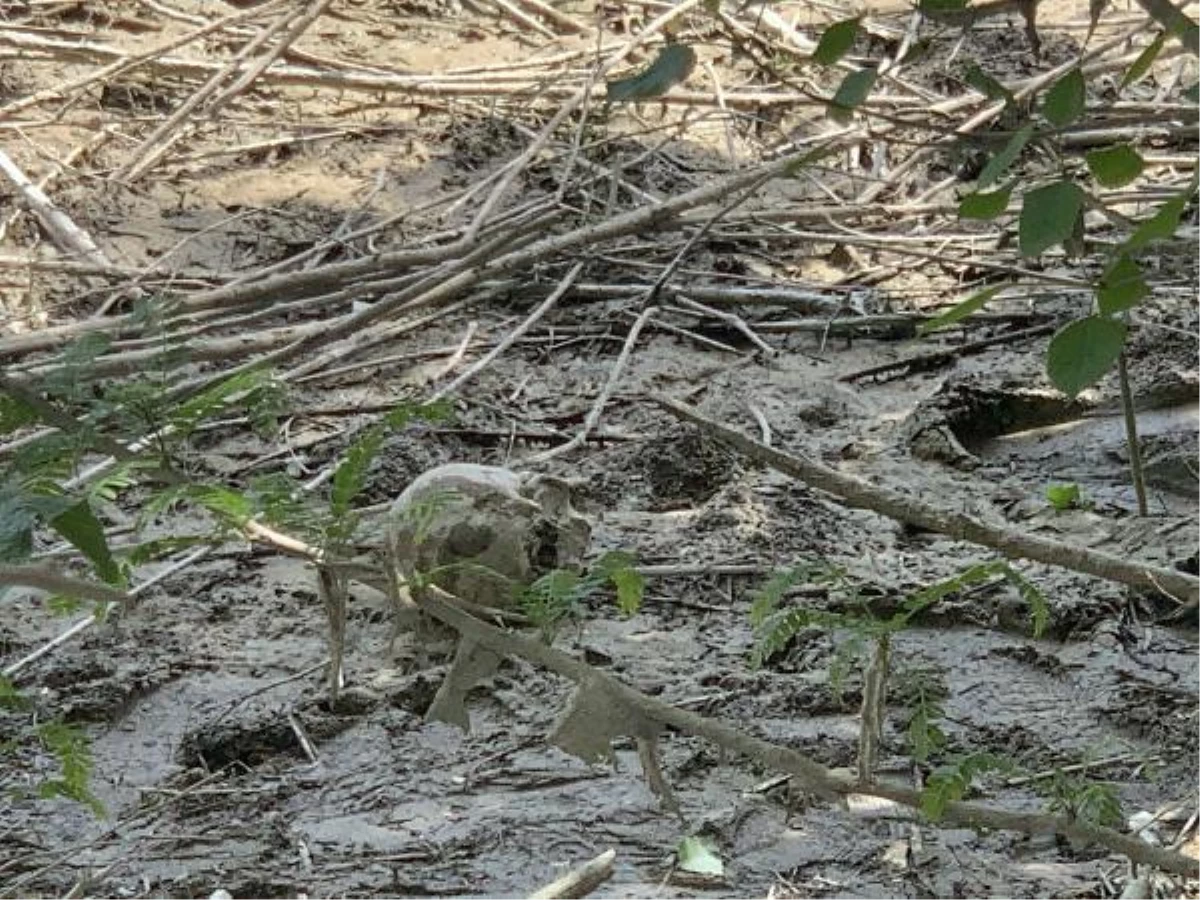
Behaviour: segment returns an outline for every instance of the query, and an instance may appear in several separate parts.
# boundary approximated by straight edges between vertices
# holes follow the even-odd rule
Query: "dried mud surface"
[[[470,697],[471,733],[423,721],[446,660],[417,667],[410,644],[388,650],[389,617],[378,595],[362,590],[351,603],[346,694],[331,708],[322,685],[327,629],[310,567],[265,551],[230,547],[154,588],[134,610],[47,655],[24,671],[20,684],[42,708],[84,727],[94,742],[93,788],[108,810],[104,819],[64,800],[13,800],[0,823],[0,892],[61,897],[83,880],[88,895],[205,897],[222,888],[234,896],[522,896],[610,847],[617,851],[615,873],[595,897],[1104,896],[1103,881],[1126,877],[1120,859],[1050,839],[932,824],[900,812],[842,808],[766,786],[775,775],[678,733],[663,737],[663,764],[685,821],[663,812],[642,778],[634,745],[617,746],[615,766],[590,766],[545,744],[570,685],[522,660],[510,660]],[[1082,410],[1048,402],[1040,341],[997,347],[942,369],[892,380],[841,382],[839,377],[919,351],[911,342],[803,335],[771,336],[780,352],[770,359],[722,352],[665,331],[648,331],[602,420],[601,438],[542,468],[579,481],[579,507],[594,519],[593,551],[630,550],[642,564],[694,566],[692,574],[650,578],[641,613],[625,619],[605,596],[557,644],[639,689],[844,768],[855,765],[861,680],[856,667],[836,691],[826,675],[846,637],[810,629],[763,668],[751,667],[750,601],[772,571],[814,557],[845,569],[879,610],[992,554],[853,509],[738,455],[670,419],[644,398],[656,391],[687,397],[709,415],[757,435],[763,417],[777,446],[910,493],[1061,539],[1166,565],[1195,564],[1197,511],[1195,467],[1197,433],[1195,312],[1163,304],[1145,315],[1183,333],[1142,330],[1130,353],[1137,391],[1148,399],[1143,434],[1166,460],[1151,482],[1151,518],[1135,517],[1114,380],[1105,379]],[[950,596],[897,638],[882,766],[889,777],[919,784],[904,742],[914,683],[941,685],[949,750],[997,752],[1044,778],[1057,767],[1099,761],[1092,776],[1114,786],[1127,813],[1196,800],[1198,667],[1196,622],[1154,624],[1172,602],[1047,566],[1017,564],[1050,601],[1047,633],[1034,639],[1022,601],[1005,585]],[[119,260],[140,266],[170,251],[174,273],[249,270],[284,258],[349,221],[370,221],[437,198],[519,150],[526,139],[486,119],[457,123],[405,109],[374,119],[374,128],[340,140],[196,161],[134,192],[75,183],[55,198]],[[564,314],[564,332],[505,353],[461,399],[452,422],[414,426],[391,438],[375,463],[363,503],[389,501],[423,470],[448,460],[511,464],[574,433],[613,363],[628,322],[616,304],[593,302]],[[310,476],[336,456],[376,410],[410,396],[474,322],[498,340],[523,313],[496,303],[452,313],[384,349],[413,359],[297,386],[287,438],[271,441],[237,429],[202,437],[197,467],[233,479],[276,470]],[[458,6],[362,2],[324,20],[308,46],[429,70],[522,58],[520,42]],[[0,622],[0,655],[6,663],[32,651],[66,627],[42,603],[15,595]],[[703,887],[671,880],[671,854],[682,836],[709,836],[727,864],[724,881]],[[914,422],[948,427],[969,456],[934,459],[913,452]],[[980,799],[1012,809],[1041,809],[1036,783],[990,778]],[[967,51],[1007,53],[1016,71],[1033,65],[1013,28],[970,35]],[[53,766],[32,750],[0,769],[0,788],[22,789]],[[1078,482],[1091,506],[1057,513],[1043,499],[1048,482]],[[107,104],[175,103],[166,84],[105,91]],[[4,97],[32,90],[47,71],[5,62]],[[663,164],[655,189],[675,190],[704,171]],[[839,256],[797,253],[796,275],[837,267]],[[1045,66],[1074,51],[1050,30]],[[794,602],[836,609],[835,598],[810,590]],[[704,335],[750,349],[736,330],[709,328]],[[42,299],[51,310],[67,293],[48,278]],[[691,146],[688,161],[716,165],[713,150]],[[703,569],[736,564],[757,574],[714,574]],[[736,250],[726,262],[753,267],[754,255]],[[906,276],[939,292],[937,273]],[[298,743],[301,731],[316,749],[315,762]]]

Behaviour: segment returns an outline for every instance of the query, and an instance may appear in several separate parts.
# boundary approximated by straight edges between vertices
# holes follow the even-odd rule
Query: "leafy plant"
[[[552,571],[542,576],[521,593],[520,607],[549,643],[561,627],[576,616],[584,602],[608,584],[616,588],[618,607],[627,615],[634,613],[640,606],[644,589],[644,579],[635,569],[633,556],[622,551],[612,551],[605,554],[583,574],[561,569]]]
[[[949,804],[963,799],[970,789],[975,778],[989,772],[1009,773],[1015,769],[1014,764],[1005,758],[989,752],[978,752],[965,755],[934,770],[927,778],[922,794],[921,808],[924,815],[934,821],[941,818]]]
[[[1061,813],[1079,821],[1103,827],[1116,827],[1125,821],[1119,798],[1113,785],[1080,778],[1056,769],[1052,777],[1045,785],[1044,791],[1049,795],[1049,807],[1051,811]]]
[[[43,746],[57,759],[61,775],[41,781],[36,792],[41,798],[63,797],[86,806],[97,816],[106,815],[103,805],[90,789],[90,780],[93,768],[93,760],[90,743],[86,736],[78,729],[60,722],[47,722],[36,726],[36,733]]]
[[[1061,512],[1076,508],[1081,508],[1091,505],[1084,498],[1079,485],[1075,483],[1049,484],[1045,489],[1045,495],[1052,508]]]

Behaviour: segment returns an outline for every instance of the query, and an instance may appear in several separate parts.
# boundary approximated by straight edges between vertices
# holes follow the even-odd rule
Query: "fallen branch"
[[[501,630],[480,621],[431,593],[417,600],[422,609],[459,632],[465,638],[495,653],[517,655],[604,695],[609,704],[632,721],[645,720],[711,741],[724,749],[748,757],[764,766],[788,773],[807,791],[828,798],[853,794],[881,797],[914,808],[921,808],[922,792],[885,783],[861,784],[854,779],[836,774],[803,753],[753,737],[721,722],[683,710],[635,690],[623,682],[541,642]],[[1084,844],[1100,844],[1137,862],[1155,866],[1165,871],[1189,877],[1197,876],[1197,862],[1187,856],[1145,843],[1134,837],[1067,817],[1031,812],[1011,812],[974,803],[950,802],[944,812],[943,819],[975,828],[1002,829],[1030,834],[1053,832]]]
[[[1200,579],[1174,570],[1023,533],[999,524],[988,523],[963,513],[948,511],[837,471],[822,464],[766,446],[729,427],[707,418],[693,407],[665,395],[657,395],[652,399],[677,418],[694,424],[707,434],[759,461],[815,488],[831,494],[846,505],[875,512],[897,520],[996,550],[1008,558],[1032,560],[1145,589],[1163,592],[1185,603],[1200,597]]]
[[[558,900],[558,898],[581,898],[586,896],[598,887],[612,875],[616,854],[614,850],[610,849],[530,895],[533,900]]]

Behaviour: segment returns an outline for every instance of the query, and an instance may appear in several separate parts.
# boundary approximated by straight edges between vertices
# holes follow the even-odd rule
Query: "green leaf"
[[[645,579],[635,568],[625,568],[612,573],[609,577],[617,591],[618,608],[623,615],[634,615],[640,607],[644,595]]]
[[[974,62],[968,62],[965,69],[964,78],[968,85],[974,88],[990,100],[1001,100],[1008,104],[1013,103],[1015,99],[1014,94],[1000,82],[985,72]]]
[[[827,115],[838,123],[845,124],[851,120],[853,111],[867,98],[877,78],[877,70],[873,68],[865,68],[846,75],[827,107]]]
[[[123,574],[113,557],[104,534],[103,527],[96,518],[89,504],[85,501],[80,501],[50,520],[48,524],[65,539],[82,552],[92,563],[98,575],[106,582],[113,585],[124,586]]]
[[[1083,193],[1078,186],[1063,180],[1030,191],[1024,198],[1019,224],[1019,246],[1022,256],[1036,257],[1054,245],[1065,241],[1071,237],[1076,228],[1076,224],[1082,213]]]
[[[44,780],[39,786],[38,793],[45,798],[61,796],[87,806],[98,816],[105,815],[104,807],[91,791],[89,785],[93,764],[91,747],[87,737],[81,730],[59,722],[45,722],[37,727],[37,733],[44,746],[57,758],[61,772],[61,778]]]
[[[1050,484],[1045,489],[1046,499],[1055,510],[1061,512],[1075,508],[1080,502],[1082,495],[1078,483],[1066,483],[1064,484]]]
[[[215,384],[181,404],[170,413],[170,421],[176,428],[185,433],[191,432],[197,424],[212,415],[223,410],[236,395],[250,391],[266,381],[271,376],[268,371],[261,369],[252,369],[234,375]]]
[[[1196,180],[1181,194],[1165,202],[1154,215],[1140,224],[1124,245],[1125,249],[1132,252],[1141,249],[1154,241],[1171,239],[1177,230],[1181,216],[1196,188]]]
[[[918,328],[918,334],[923,335],[956,323],[982,309],[988,302],[1006,288],[1005,284],[987,288],[972,295],[946,312],[921,324]]]
[[[983,189],[995,182],[1012,164],[1018,157],[1034,133],[1034,125],[1026,125],[1014,134],[1000,151],[990,159],[978,178],[977,187]]]
[[[1200,102],[1200,82],[1197,82],[1182,91],[1182,97],[1192,103],[1196,103]]]
[[[1161,51],[1166,41],[1166,33],[1160,33],[1152,43],[1148,45],[1131,65],[1120,82],[1119,91],[1142,78],[1149,70]]]
[[[363,489],[370,465],[380,450],[386,433],[382,427],[372,427],[351,445],[343,456],[334,473],[331,492],[331,510],[335,516],[342,516],[349,512],[351,502]]]
[[[824,31],[813,54],[813,61],[821,65],[830,66],[839,61],[851,48],[857,38],[861,17],[856,17],[835,23]]]
[[[1111,368],[1123,350],[1127,329],[1125,323],[1106,316],[1090,316],[1070,323],[1058,331],[1050,341],[1047,357],[1047,372],[1052,383],[1066,395],[1073,397],[1103,377]]]
[[[684,81],[690,74],[696,63],[695,52],[688,46],[672,43],[664,46],[652,64],[642,72],[630,77],[608,82],[607,87],[607,101],[612,102],[638,102],[661,96],[675,85]]]
[[[1128,144],[1117,144],[1112,146],[1089,152],[1085,155],[1088,167],[1097,181],[1103,186],[1109,188],[1119,188],[1135,180],[1143,171],[1145,164],[1143,158]]]
[[[230,521],[233,525],[241,527],[253,516],[253,505],[249,498],[239,492],[220,486],[194,485],[189,488],[188,495],[203,507]]]
[[[1103,314],[1108,315],[1126,310],[1135,306],[1149,294],[1149,289],[1143,277],[1140,267],[1127,255],[1123,254],[1103,273],[1097,292],[1098,309]]]
[[[1054,125],[1061,128],[1077,120],[1084,113],[1086,101],[1086,86],[1084,77],[1078,68],[1074,68],[1052,85],[1045,98],[1042,109],[1043,115]]]
[[[973,192],[963,197],[960,201],[958,209],[958,216],[963,219],[990,220],[1002,215],[1007,208],[1011,193],[1011,188],[1004,188],[991,192]]]
[[[696,874],[721,878],[724,874],[723,863],[711,845],[703,839],[695,836],[689,836],[681,840],[676,849],[677,865],[681,870]]]

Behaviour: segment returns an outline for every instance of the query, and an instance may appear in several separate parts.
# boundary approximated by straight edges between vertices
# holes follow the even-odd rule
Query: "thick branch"
[[[658,395],[654,399],[667,411],[749,456],[813,487],[831,494],[847,506],[868,510],[957,539],[989,547],[1010,558],[1033,560],[1141,588],[1163,591],[1181,601],[1193,601],[1200,596],[1200,580],[1172,569],[1128,559],[1020,532],[998,524],[988,523],[963,513],[945,510],[801,457],[768,447],[733,429],[705,417],[693,407],[666,396]]]

